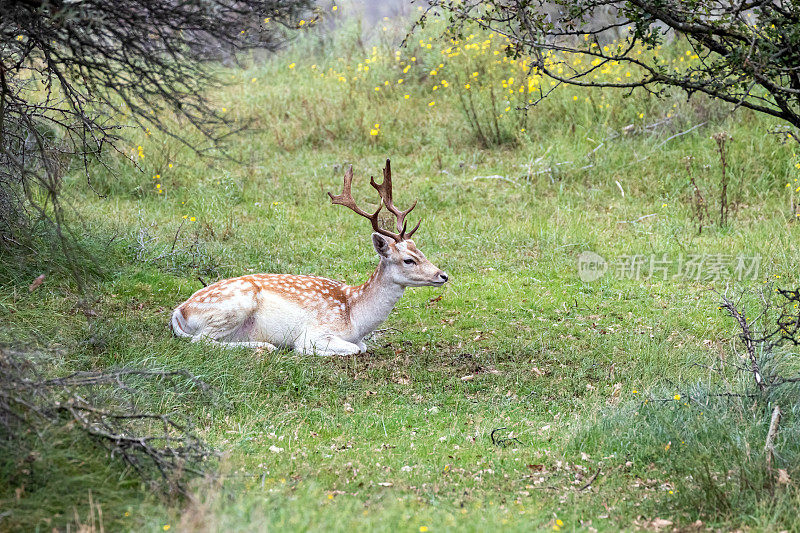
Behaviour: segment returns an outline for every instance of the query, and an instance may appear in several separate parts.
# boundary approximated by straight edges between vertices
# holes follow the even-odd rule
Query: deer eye
[[[405,259],[403,262],[408,265],[413,265],[417,263],[412,259]]]

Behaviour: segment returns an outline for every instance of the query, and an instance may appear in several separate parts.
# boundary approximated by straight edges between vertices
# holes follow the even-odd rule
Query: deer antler
[[[334,195],[330,192],[327,193],[331,199],[333,204],[342,205],[352,210],[358,214],[370,220],[373,230],[381,234],[394,239],[399,242],[399,236],[380,227],[378,221],[378,215],[383,205],[382,200],[375,212],[371,214],[358,207],[352,197],[351,190],[351,186],[353,178],[353,169],[351,165],[345,173],[344,179],[343,190],[342,194],[338,195]]]
[[[351,188],[353,177],[353,170],[351,165],[345,173],[342,194],[338,195],[329,194],[333,204],[342,205],[349,208],[358,214],[370,220],[373,230],[385,236],[393,238],[396,242],[400,242],[411,237],[421,224],[421,219],[410,233],[406,233],[405,216],[416,206],[416,202],[404,212],[394,206],[392,198],[392,188],[390,162],[388,158],[383,172],[385,177],[381,184],[377,184],[372,176],[370,181],[372,186],[378,191],[381,199],[377,210],[371,214],[358,207],[352,197]],[[378,221],[378,214],[384,205],[396,217],[398,233],[394,233],[380,228]]]
[[[391,213],[395,214],[399,240],[404,240],[409,238],[414,234],[421,224],[421,218],[413,229],[408,233],[406,233],[406,224],[404,220],[407,214],[411,212],[417,204],[417,199],[406,211],[401,211],[393,204],[390,160],[386,159],[386,165],[383,170],[383,181],[380,185],[376,183],[373,176],[370,180],[371,186],[377,190],[381,198],[383,203]]]

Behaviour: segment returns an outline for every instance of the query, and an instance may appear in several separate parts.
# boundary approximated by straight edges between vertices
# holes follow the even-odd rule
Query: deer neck
[[[387,268],[382,258],[376,269],[365,283],[352,289],[354,293],[350,306],[350,317],[354,335],[360,339],[377,328],[380,324],[384,322],[404,292],[405,288],[391,280],[387,272]]]

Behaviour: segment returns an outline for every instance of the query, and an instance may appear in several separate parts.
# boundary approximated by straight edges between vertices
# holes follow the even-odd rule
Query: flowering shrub
[[[459,36],[449,31],[443,21],[435,19],[403,46],[394,46],[388,43],[371,46],[366,57],[335,57],[326,68],[318,64],[302,65],[296,57],[287,58],[285,68],[300,77],[297,83],[347,97],[347,101],[383,110],[386,103],[403,104],[399,109],[412,113],[435,114],[442,105],[458,107],[474,139],[483,147],[522,141],[532,134],[529,114],[548,95],[558,113],[574,112],[576,105],[587,123],[643,124],[650,120],[669,119],[674,115],[671,110],[656,118],[650,116],[651,104],[649,98],[629,99],[617,97],[609,90],[585,90],[568,86],[545,75],[534,57],[509,54],[510,40],[503,35],[471,26],[472,31]],[[610,83],[623,83],[641,74],[635,67],[620,61],[602,61],[586,53],[548,51],[543,58],[546,69],[562,74],[579,69],[589,70],[594,81]],[[701,58],[683,42],[667,47],[639,44],[629,51],[635,56],[646,55],[658,64],[675,72],[687,72],[696,67]],[[384,133],[375,125],[385,121],[383,116],[365,114],[362,118],[362,137],[380,137]],[[631,46],[627,38],[604,45],[589,42],[586,34],[587,47],[611,54]]]

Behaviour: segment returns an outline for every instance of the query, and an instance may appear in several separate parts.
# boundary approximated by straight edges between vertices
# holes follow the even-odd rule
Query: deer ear
[[[373,245],[377,253],[382,257],[388,257],[390,252],[390,242],[388,238],[376,232],[371,235],[372,237]]]

